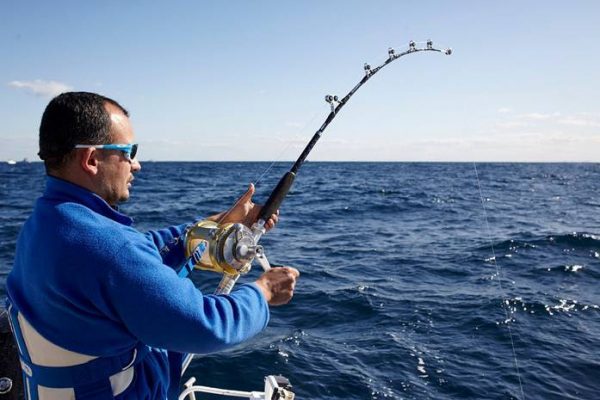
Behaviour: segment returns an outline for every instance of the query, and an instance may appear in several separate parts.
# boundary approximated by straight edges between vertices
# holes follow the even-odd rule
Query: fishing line
[[[312,117],[299,131],[295,133],[293,138],[287,142],[285,146],[280,152],[278,156],[270,164],[264,171],[253,183],[255,190],[258,184],[262,179],[270,170],[277,162],[281,161],[284,154],[290,147],[293,141],[297,139],[302,139],[299,134],[300,132],[304,132],[307,128],[316,118],[319,112],[315,112]],[[235,203],[231,207],[218,221],[219,223],[225,219],[239,203],[241,198],[238,198]]]
[[[309,125],[313,123],[319,113],[320,112],[315,112],[308,122],[298,131],[294,133],[294,137],[288,140],[287,144],[285,146],[274,160],[264,171],[254,182],[255,188],[262,179],[270,170],[274,165],[282,159],[285,153],[291,146],[294,141],[304,139],[300,137],[300,133],[304,133]]]
[[[486,209],[476,163],[473,162],[474,169],[478,187],[480,199],[482,205],[487,234],[489,243],[492,253],[492,261],[495,267],[501,292],[507,299],[508,297],[502,284],[501,270],[497,262],[496,255],[491,233],[491,230]],[[521,377],[514,341],[510,324],[510,315],[508,309],[509,299],[502,302],[506,318],[506,325],[508,330],[512,351],[513,358],[517,374],[521,395],[521,399],[525,400]]]

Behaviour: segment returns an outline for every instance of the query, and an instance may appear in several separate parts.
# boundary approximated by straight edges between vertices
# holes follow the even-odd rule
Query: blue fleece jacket
[[[82,187],[48,176],[45,194],[37,200],[32,214],[25,224],[18,238],[14,267],[7,280],[8,293],[14,304],[35,329],[50,341],[68,350],[95,356],[108,356],[123,353],[140,342],[155,348],[136,368],[134,382],[119,398],[152,399],[165,398],[170,386],[178,385],[179,376],[169,376],[180,371],[173,363],[181,361],[176,352],[209,353],[240,343],[264,329],[269,319],[269,310],[260,289],[253,284],[241,286],[229,296],[203,295],[190,280],[179,278],[175,270],[184,260],[182,241],[168,251],[160,251],[184,232],[185,224],[143,234],[133,228],[131,219],[110,207],[103,199]]]

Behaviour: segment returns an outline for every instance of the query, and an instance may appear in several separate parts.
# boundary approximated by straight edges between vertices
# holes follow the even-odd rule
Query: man
[[[187,279],[178,278],[176,270],[184,261],[183,236],[189,223],[143,234],[132,228],[132,220],[118,211],[117,204],[127,200],[134,176],[142,167],[136,158],[137,147],[127,111],[113,100],[93,93],[73,92],[60,95],[51,101],[44,112],[40,127],[40,157],[44,160],[48,177],[45,193],[38,199],[18,238],[14,267],[7,280],[11,320],[19,348],[27,395],[32,399],[163,399],[177,396],[183,353],[209,353],[240,343],[264,329],[269,319],[268,305],[285,304],[292,298],[298,271],[288,267],[274,268],[260,276],[254,283],[241,286],[229,296],[205,296]],[[252,223],[261,208],[250,201],[255,188],[251,186],[229,212],[211,217],[226,222]],[[266,224],[271,229],[278,220],[274,214]]]

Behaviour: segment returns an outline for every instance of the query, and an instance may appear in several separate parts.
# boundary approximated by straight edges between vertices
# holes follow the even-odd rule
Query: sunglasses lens
[[[131,149],[130,156],[129,156],[131,160],[135,159],[137,152],[138,148],[138,144],[133,144]]]

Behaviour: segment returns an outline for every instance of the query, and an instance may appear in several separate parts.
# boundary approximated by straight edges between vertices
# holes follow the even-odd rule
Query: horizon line
[[[487,163],[542,164],[560,163],[565,164],[571,163],[572,164],[578,163],[583,164],[598,164],[600,161],[594,161],[586,160],[582,161],[568,160],[548,160],[542,161],[538,160],[534,161],[528,160],[475,160],[463,160],[459,161],[453,160],[318,160],[314,161],[306,159],[305,163],[457,163]],[[294,163],[296,160],[279,160],[275,161],[271,160],[155,160],[150,159],[146,160],[139,160],[140,163],[276,163]],[[9,160],[0,160],[0,163],[6,164],[9,163],[21,164],[25,163],[32,164],[43,163],[43,160],[38,160],[30,161],[26,159],[21,161]]]

